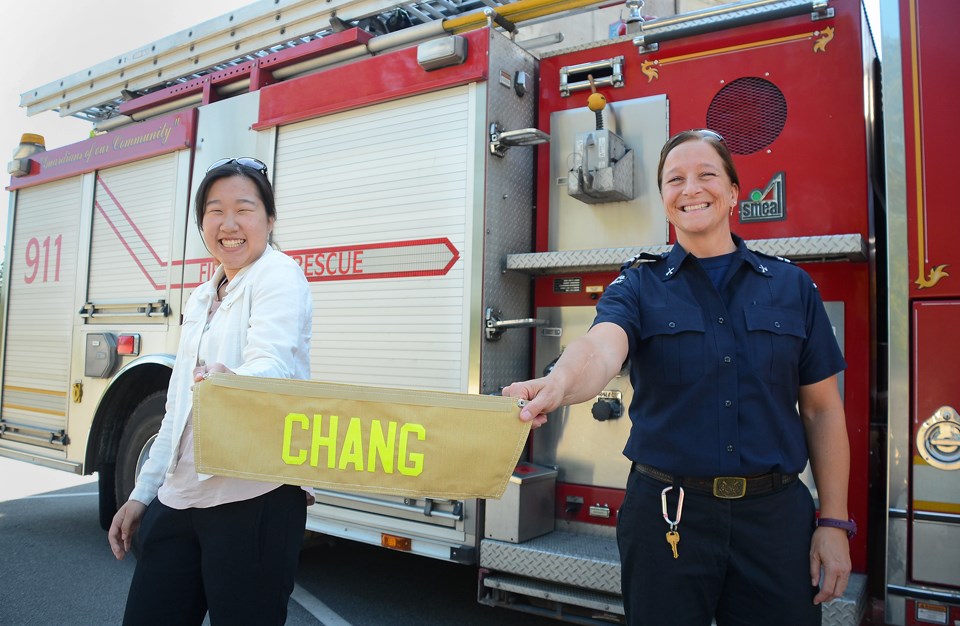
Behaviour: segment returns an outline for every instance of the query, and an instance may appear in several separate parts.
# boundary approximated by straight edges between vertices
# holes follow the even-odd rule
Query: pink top
[[[251,499],[269,492],[279,487],[279,483],[269,483],[217,476],[202,481],[198,479],[195,463],[194,450],[194,435],[191,410],[180,439],[177,454],[177,463],[174,472],[166,478],[159,488],[157,496],[164,505],[175,509],[204,508]],[[216,323],[215,314],[220,305],[220,299],[214,299],[207,318],[205,332],[215,327]],[[207,332],[203,333],[198,354],[203,355],[207,341]]]

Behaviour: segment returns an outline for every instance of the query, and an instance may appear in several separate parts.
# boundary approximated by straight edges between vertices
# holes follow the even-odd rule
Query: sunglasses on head
[[[267,176],[268,168],[262,161],[252,157],[239,157],[237,158],[224,158],[216,161],[207,168],[206,172],[209,172],[217,168],[234,163],[241,166],[257,171],[262,175]]]
[[[694,132],[699,134],[716,140],[722,143],[726,143],[723,137],[720,133],[709,129],[695,129],[689,132]]]

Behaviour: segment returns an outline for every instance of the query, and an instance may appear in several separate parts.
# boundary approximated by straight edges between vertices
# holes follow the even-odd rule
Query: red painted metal
[[[32,157],[33,165],[30,175],[11,179],[10,191],[147,158],[190,147],[194,142],[197,110],[187,110],[124,127],[63,147],[40,153]]]
[[[876,330],[871,311],[870,288],[870,275],[866,263],[833,262],[802,264],[802,268],[808,272],[816,283],[825,302],[842,302],[844,311],[843,352],[848,367],[843,374],[843,398],[851,454],[848,494],[849,515],[859,523],[858,533],[851,541],[851,559],[854,571],[865,572],[867,568],[868,543],[872,538],[868,524],[868,504],[870,489],[870,416],[873,409],[871,402],[871,383],[876,377],[876,365],[872,347]]]
[[[253,126],[257,130],[423,93],[487,79],[488,70],[489,30],[482,29],[462,35],[467,38],[468,58],[463,64],[426,72],[416,63],[417,49],[413,47],[353,62],[347,66],[337,67],[266,87],[261,92],[260,113],[259,122]]]
[[[255,91],[274,82],[272,72],[278,69],[355,46],[364,45],[373,35],[357,27],[277,52],[258,59],[238,64],[171,87],[147,94],[121,104],[118,110],[125,115],[130,115],[181,99],[192,94],[202,94],[202,104],[208,104],[219,99],[217,89],[225,85],[244,79],[250,79],[249,91]]]
[[[258,66],[271,72],[309,59],[329,54],[353,47],[364,45],[374,36],[370,33],[357,27],[328,35],[310,42],[276,52],[259,60]]]
[[[747,199],[752,190],[763,189],[777,172],[785,172],[787,220],[735,225],[734,230],[746,239],[856,233],[869,237],[867,159],[867,130],[864,118],[864,64],[859,3],[854,0],[831,2],[835,17],[814,22],[807,15],[662,43],[657,51],[640,54],[630,41],[542,59],[540,67],[541,92],[539,127],[549,133],[551,112],[586,106],[587,92],[576,92],[564,99],[558,90],[561,67],[624,56],[624,88],[599,88],[609,102],[666,94],[669,104],[669,133],[707,126],[707,111],[716,94],[736,79],[752,76],[772,83],[783,93],[787,109],[784,129],[767,148],[755,153],[734,156],[741,181],[741,199]],[[538,206],[549,206],[549,146],[539,147]],[[548,211],[540,211],[537,224],[537,251],[547,250]],[[751,111],[751,102],[744,102],[743,111]]]
[[[624,498],[624,491],[620,490],[568,483],[558,483],[556,493],[556,519],[560,520],[581,522],[605,526],[616,526],[617,517]],[[589,515],[589,509],[591,505],[605,506],[610,508],[610,518],[594,517]],[[572,503],[580,500],[568,502],[568,498],[577,499],[582,499],[582,506],[577,506]]]
[[[905,605],[904,623],[908,626],[930,626],[934,624],[960,624],[960,606],[941,602],[907,599]],[[895,616],[887,616],[886,622],[891,622]],[[942,617],[946,621],[939,621]]]
[[[902,51],[906,171],[910,293],[911,297],[960,297],[960,248],[956,244],[956,236],[960,231],[960,216],[955,207],[956,172],[950,155],[956,148],[956,139],[960,134],[960,120],[955,106],[960,98],[960,83],[955,79],[959,68],[955,48],[956,6],[950,3],[934,2],[909,2],[902,0],[900,21],[903,40]]]
[[[249,78],[256,64],[253,60],[173,86],[147,94],[121,104],[119,110],[123,115],[134,116],[140,112],[146,111],[155,107],[173,102],[194,94],[202,94],[201,104],[208,104],[218,99],[216,88],[240,80]]]

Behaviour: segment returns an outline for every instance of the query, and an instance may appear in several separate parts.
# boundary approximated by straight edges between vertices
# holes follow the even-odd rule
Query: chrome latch
[[[502,130],[497,122],[493,122],[490,127],[490,152],[499,157],[503,157],[509,147],[522,146],[530,146],[542,144],[550,141],[550,137],[547,133],[535,128],[526,128],[509,131]]]
[[[511,320],[500,320],[501,311],[490,308],[486,308],[485,313],[484,324],[485,336],[488,341],[494,341],[499,340],[505,330],[513,328],[528,328],[548,325],[549,320],[533,318],[526,318]]]

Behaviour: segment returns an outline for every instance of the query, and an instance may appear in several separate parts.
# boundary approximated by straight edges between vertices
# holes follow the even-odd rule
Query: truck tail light
[[[140,334],[122,334],[117,337],[117,344],[116,351],[118,355],[131,355],[135,356],[139,355],[140,349]]]

